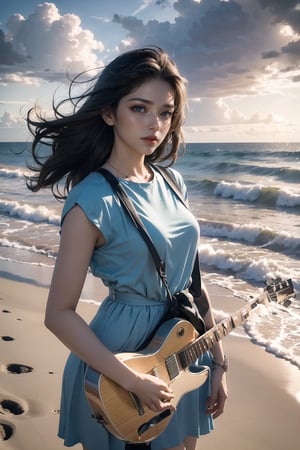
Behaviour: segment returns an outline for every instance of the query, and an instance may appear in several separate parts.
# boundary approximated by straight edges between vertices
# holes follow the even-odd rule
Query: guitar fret
[[[188,368],[188,363],[186,353],[184,350],[178,353],[178,357],[181,364],[181,366],[184,370],[187,366]]]
[[[199,341],[202,351],[202,353],[205,353],[207,350],[205,343],[203,339],[201,339],[200,342]]]
[[[211,344],[210,342],[210,347],[214,345],[215,345],[216,342],[214,337],[213,333],[210,333],[210,340]]]
[[[189,360],[189,364],[191,364],[193,361],[193,354],[194,356],[192,346],[190,346],[188,353]]]
[[[195,349],[196,347],[196,351],[197,357],[198,357],[203,354],[203,352],[199,341],[197,341],[194,343]]]
[[[203,340],[204,345],[205,343],[205,349],[206,351],[210,349],[209,342],[210,341],[206,338],[208,337],[204,337]]]
[[[192,352],[191,352],[193,360],[192,358],[192,362],[194,362],[197,358],[197,353],[195,349],[195,347],[193,344],[192,348]]]
[[[226,319],[219,323],[219,329],[222,334],[222,338],[223,337],[227,336],[230,331],[234,328],[234,324],[232,322],[231,318],[228,320],[226,320]]]
[[[230,317],[230,321],[231,329],[237,328],[236,327],[236,325],[233,319],[233,316]]]
[[[233,328],[236,328],[240,323],[241,322],[239,318],[238,320],[238,315],[236,314],[234,315],[231,316],[231,317],[233,325]]]
[[[217,343],[220,339],[221,339],[218,331],[218,327],[214,332],[214,336],[216,340]]]

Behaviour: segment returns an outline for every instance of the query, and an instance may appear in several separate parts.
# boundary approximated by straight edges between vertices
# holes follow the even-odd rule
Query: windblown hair
[[[78,183],[90,173],[101,167],[108,159],[111,153],[114,137],[113,128],[107,125],[101,115],[108,110],[115,112],[121,99],[149,79],[158,78],[168,82],[174,91],[175,108],[169,133],[153,154],[146,156],[146,161],[153,162],[168,161],[168,165],[172,165],[176,160],[180,144],[184,146],[184,142],[181,129],[185,118],[186,94],[186,81],[180,74],[175,64],[162,49],[155,47],[149,47],[130,51],[120,55],[105,67],[98,76],[91,80],[94,84],[81,95],[73,96],[72,91],[80,81],[81,74],[72,80],[69,89],[69,96],[56,105],[53,100],[54,119],[48,120],[34,107],[27,112],[27,122],[29,130],[33,136],[32,149],[34,163],[27,166],[35,173],[27,179],[27,187],[35,192],[45,187],[50,187],[56,199],[64,199],[71,188]],[[43,156],[40,143],[51,148],[51,154],[47,157]],[[72,105],[72,113],[66,114],[61,111],[68,105]]]

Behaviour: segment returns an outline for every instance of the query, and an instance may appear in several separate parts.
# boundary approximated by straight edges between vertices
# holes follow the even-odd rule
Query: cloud
[[[168,8],[166,7],[170,6],[170,1],[168,0],[156,0],[155,5],[160,6],[162,8]]]
[[[30,86],[39,86],[40,84],[40,78],[36,75],[38,74],[24,74],[21,72],[18,72],[14,73],[6,73],[0,74],[0,85],[4,85],[5,86],[13,84],[20,84]]]
[[[248,94],[252,95],[260,90],[262,82],[272,75],[268,66],[274,62],[281,64],[281,69],[291,62],[282,58],[283,53],[291,58],[295,51],[289,35],[280,32],[283,23],[287,24],[290,16],[284,7],[282,12],[279,7],[282,2],[257,0],[202,0],[198,2],[191,0],[176,0],[173,6],[177,13],[174,22],[153,20],[146,22],[132,16],[123,17],[119,15],[115,15],[113,20],[124,28],[127,32],[127,41],[131,43],[132,48],[152,44],[162,46],[176,61],[181,71],[189,79],[191,95],[212,97],[239,94]]]
[[[280,52],[275,51],[273,56],[271,50],[268,57],[273,57],[277,58],[282,56],[281,60],[289,62],[294,61],[299,64],[300,48],[300,41],[299,37],[300,31],[300,5],[298,0],[290,0],[286,1],[280,0],[259,0],[259,2],[264,9],[270,11],[272,17],[275,22],[285,25],[287,25],[294,31],[294,35],[292,35],[292,40],[286,45],[282,47]]]
[[[266,124],[277,123],[277,120],[272,113],[262,114],[257,111],[248,115],[244,114],[236,108],[232,108],[224,99],[218,99],[206,98],[204,99],[192,99],[189,103],[189,110],[186,123],[186,127],[195,127],[200,124],[203,126],[211,126],[216,123],[220,125],[233,125]]]
[[[279,52],[275,50],[269,50],[271,51],[262,52],[262,58],[266,59],[270,59],[277,58],[280,56],[280,52]]]
[[[12,43],[5,40],[5,35],[3,31],[4,30],[0,30],[0,65],[13,65],[17,63],[22,63],[26,61],[26,58],[22,55],[18,54],[14,49]]]
[[[25,121],[20,116],[16,116],[9,112],[4,112],[4,113],[0,119],[0,128],[10,128],[21,127],[25,127]]]
[[[65,77],[66,72],[77,73],[88,67],[95,67],[99,62],[99,55],[104,49],[103,43],[95,39],[94,34],[89,30],[81,28],[81,19],[75,14],[60,15],[59,11],[54,3],[45,3],[36,5],[34,13],[25,18],[18,13],[10,17],[6,25],[8,31],[6,36],[0,34],[2,61],[2,70],[7,73],[8,69],[5,65],[10,64],[14,66],[9,71],[35,73],[40,77],[49,80],[53,79],[52,73],[55,73],[54,79]]]
[[[272,15],[277,22],[282,23],[288,23],[296,32],[300,33],[300,15],[299,0],[259,0],[259,2],[263,8],[271,10]]]
[[[119,51],[123,52],[130,48],[154,44],[163,47],[176,61],[181,71],[189,79],[189,90],[191,96],[221,97],[233,95],[254,94],[262,89],[262,83],[267,82],[270,77],[275,78],[288,67],[294,66],[294,71],[288,74],[286,80],[292,82],[298,76],[299,60],[299,44],[294,35],[290,36],[286,33],[280,33],[281,28],[288,25],[297,30],[297,18],[300,12],[296,7],[297,1],[291,0],[287,2],[272,0],[200,0],[177,0],[172,2],[167,0],[142,0],[141,9],[154,6],[173,8],[175,19],[162,21],[156,20],[143,21],[134,15],[128,16],[114,15],[112,21],[126,31],[124,37],[119,44]],[[99,58],[104,49],[104,43],[96,39],[90,30],[82,28],[80,18],[74,14],[61,15],[54,3],[37,4],[34,12],[26,18],[17,13],[8,19],[6,36],[0,29],[0,46],[2,82],[10,82],[8,74],[12,73],[21,74],[12,79],[14,83],[26,75],[26,83],[31,77],[55,81],[65,79],[66,72],[77,73],[87,68],[101,65]],[[269,70],[275,64],[278,70]]]
[[[226,123],[235,124],[261,124],[259,123],[267,124],[275,122],[274,118],[272,114],[268,114],[264,116],[258,112],[256,112],[247,117],[247,116],[236,109],[232,109],[224,100],[220,99],[217,103],[219,107],[222,112]]]
[[[299,60],[300,52],[300,40],[296,41],[294,41],[283,47],[282,48],[282,53],[283,53],[295,56],[297,59],[298,60]]]

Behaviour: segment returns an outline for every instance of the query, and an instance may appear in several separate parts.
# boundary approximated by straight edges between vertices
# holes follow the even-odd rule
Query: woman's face
[[[164,140],[170,128],[174,109],[174,93],[170,84],[161,79],[154,78],[146,81],[143,84],[121,99],[115,112],[111,112],[103,116],[108,125],[113,126],[114,132],[114,142],[112,152],[124,155],[125,151],[128,157],[142,157],[152,154],[155,150]]]

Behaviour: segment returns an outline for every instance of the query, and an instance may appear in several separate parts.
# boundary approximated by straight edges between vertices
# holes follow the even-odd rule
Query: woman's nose
[[[148,125],[150,129],[158,129],[159,127],[160,122],[159,115],[155,113],[153,113],[149,115],[149,120]]]

